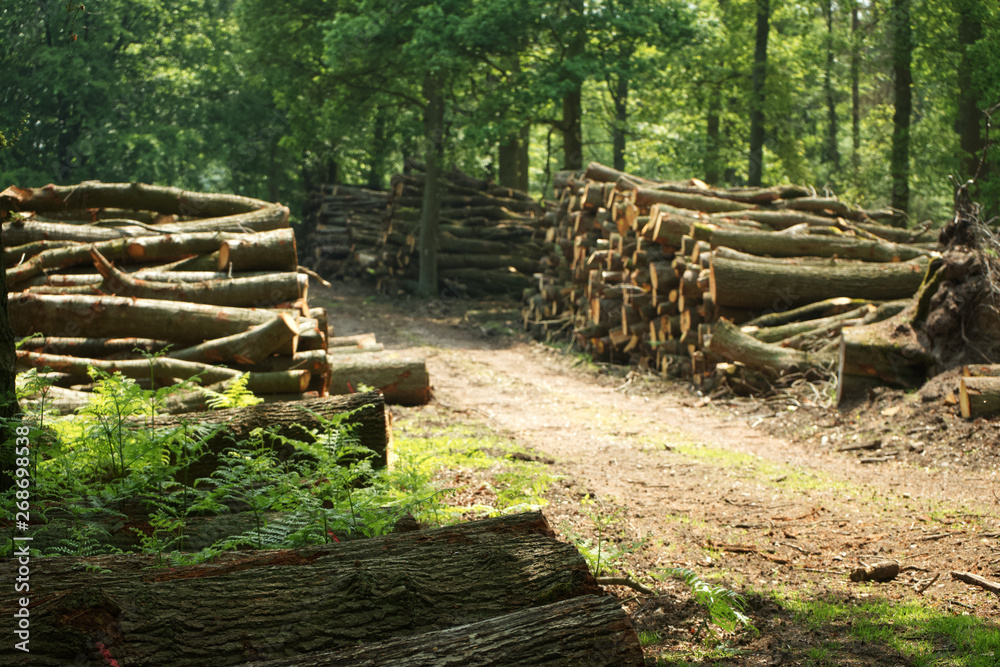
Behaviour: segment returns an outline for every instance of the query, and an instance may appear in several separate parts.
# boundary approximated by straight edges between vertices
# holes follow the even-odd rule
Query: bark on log
[[[218,269],[236,271],[261,270],[278,271],[295,271],[298,266],[297,254],[294,231],[290,229],[282,229],[274,231],[249,235],[245,234],[223,241],[219,250]]]
[[[108,658],[133,666],[192,665],[233,665],[257,659],[295,658],[304,650],[327,651],[479,621],[600,591],[578,551],[545,535],[551,531],[541,514],[537,513],[459,526],[293,550],[237,554],[220,558],[218,563],[165,570],[140,570],[153,564],[154,557],[123,555],[87,559],[55,558],[32,561],[33,605],[31,609],[31,653],[13,657],[12,665],[65,665],[78,659],[102,661],[100,642]],[[13,581],[18,564],[13,559],[0,565],[2,575]],[[5,593],[0,600],[3,608],[12,609],[21,594]]]
[[[865,304],[853,310],[831,316],[794,322],[771,327],[762,328],[751,326],[743,326],[742,331],[763,342],[770,343],[777,343],[812,331],[825,330],[829,325],[842,324],[846,321],[862,317],[876,308],[870,304]]]
[[[121,296],[242,307],[270,307],[307,298],[308,276],[294,272],[187,283],[156,282],[138,279],[117,269],[94,248],[90,251],[98,271],[104,279],[102,287],[109,293]]]
[[[270,321],[253,327],[244,332],[221,338],[209,340],[197,345],[167,353],[169,358],[208,364],[232,363],[239,364],[257,364],[272,354],[287,347],[291,349],[292,355],[296,353],[299,328],[293,317],[283,313],[276,316]]]
[[[919,343],[910,327],[893,326],[894,319],[874,325],[853,327],[844,331],[841,338],[839,370],[840,386],[843,387],[847,376],[859,376],[879,379],[882,383],[909,388],[919,387],[925,381],[936,361]]]
[[[17,354],[18,367],[22,369],[35,368],[47,368],[72,375],[87,375],[87,367],[94,367],[110,374],[120,372],[123,376],[138,379],[154,378],[158,380],[190,379],[196,376],[201,384],[211,384],[236,378],[240,375],[240,371],[200,363],[162,357],[151,359],[112,360],[85,358],[48,354],[19,350]],[[247,388],[254,393],[296,393],[305,391],[311,378],[309,371],[297,370],[252,374],[248,375]]]
[[[462,667],[484,667],[504,664],[576,667],[580,665],[607,665],[640,667],[645,664],[639,639],[627,615],[614,598],[587,595],[544,606],[527,609],[492,619],[408,637],[378,642],[333,652],[306,654],[291,658],[249,663],[255,667],[372,667],[391,664],[395,667],[411,667],[437,665],[460,660]]]
[[[666,204],[674,207],[710,213],[716,213],[726,211],[739,211],[755,209],[756,205],[720,199],[715,197],[662,190],[655,190],[640,187],[634,190],[634,203],[641,209],[648,209],[655,204]]]
[[[959,402],[961,415],[968,419],[993,415],[1000,411],[1000,377],[993,376],[960,377],[959,387],[960,391]]]
[[[695,228],[701,230],[713,247],[721,246],[756,255],[769,255],[775,257],[834,257],[875,262],[895,262],[935,254],[925,249],[886,242],[882,243],[846,236],[836,237],[813,235],[787,235],[770,232],[757,232],[696,222]]]
[[[20,343],[19,350],[50,354],[65,354],[70,356],[83,357],[104,358],[114,355],[124,355],[135,358],[137,354],[134,350],[139,349],[152,354],[165,350],[172,344],[168,341],[144,338],[96,338],[74,337],[33,337],[24,339]]]
[[[836,297],[812,303],[794,309],[771,312],[753,319],[745,323],[745,326],[754,326],[762,328],[769,327],[774,327],[801,320],[822,318],[840,314],[858,308],[869,302],[865,299],[852,299],[845,297]]]
[[[757,210],[749,211],[735,210],[731,212],[716,213],[711,217],[714,219],[723,220],[728,218],[733,220],[744,219],[759,222],[775,230],[783,230],[796,225],[803,224],[824,227],[838,224],[836,219],[800,212],[768,210]]]
[[[60,295],[41,295],[21,293],[12,296],[9,303],[10,319],[15,332],[22,337],[34,333],[72,336],[84,332],[93,337],[134,337],[155,338],[169,331],[172,341],[194,343],[244,332],[252,326],[271,321],[276,311],[263,309],[235,308],[112,296]]]
[[[838,262],[826,266],[812,265],[764,264],[713,257],[711,271],[711,291],[717,305],[780,310],[840,296],[873,300],[889,300],[909,297],[916,293],[925,275],[928,263],[922,259],[896,263]]]
[[[722,319],[716,325],[706,351],[731,361],[737,361],[772,378],[788,373],[813,369],[827,369],[836,361],[832,355],[808,353],[762,342],[747,334],[727,320]]]
[[[330,381],[329,390],[331,394],[342,394],[353,393],[363,384],[379,390],[384,394],[387,403],[406,405],[424,405],[430,400],[431,391],[429,377],[424,359],[398,359],[389,357],[379,353],[350,355],[329,355],[330,371]]]

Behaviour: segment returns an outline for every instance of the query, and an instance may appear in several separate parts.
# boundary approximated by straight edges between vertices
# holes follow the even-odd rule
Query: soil
[[[822,389],[808,386],[764,399],[705,398],[689,386],[623,368],[594,365],[524,337],[512,318],[506,326],[471,324],[462,317],[471,309],[518,307],[513,303],[396,300],[341,282],[331,290],[311,291],[311,300],[328,307],[337,336],[373,331],[387,349],[426,358],[436,398],[428,406],[393,409],[398,431],[419,420],[483,424],[531,449],[563,479],[548,494],[545,515],[561,535],[596,538],[595,510],[613,525],[603,527],[617,542],[643,541],[615,566],[658,592],[648,597],[622,586],[607,587],[626,605],[638,630],[654,631],[661,638],[646,649],[652,655],[686,654],[690,664],[765,665],[795,664],[906,665],[911,661],[887,644],[857,640],[846,623],[808,624],[775,601],[775,594],[850,604],[915,601],[938,612],[994,618],[1000,609],[996,596],[951,578],[951,571],[973,572],[989,579],[1000,578],[1000,499],[995,492],[1000,441],[997,421],[963,421],[952,401],[956,377],[938,377],[919,392],[907,393],[879,388],[863,392],[841,408],[826,406]],[[683,583],[674,578],[652,579],[660,569],[689,567],[703,579],[744,594],[756,632],[716,633],[739,652],[697,657],[704,613]],[[853,583],[848,574],[859,566],[895,560],[902,572],[889,583]]]

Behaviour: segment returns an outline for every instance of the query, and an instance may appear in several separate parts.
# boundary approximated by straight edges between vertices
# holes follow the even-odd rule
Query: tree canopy
[[[1000,7],[986,0],[827,0],[818,3],[742,0],[346,0],[187,0],[167,4],[144,0],[99,0],[89,4],[8,2],[0,11],[0,174],[8,184],[68,183],[91,179],[154,182],[211,191],[234,191],[302,207],[307,191],[324,181],[383,186],[407,156],[427,161],[431,144],[441,162],[544,194],[555,170],[597,160],[652,178],[698,178],[717,184],[807,183],[872,207],[905,202],[913,222],[946,217],[952,194],[952,179],[979,178],[978,195],[990,214],[1000,213],[996,150],[982,164],[987,110],[1000,102]]]

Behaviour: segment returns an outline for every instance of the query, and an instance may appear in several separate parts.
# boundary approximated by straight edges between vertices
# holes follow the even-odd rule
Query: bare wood
[[[959,404],[961,413],[964,418],[975,418],[994,414],[1000,411],[1000,376],[972,376],[959,378]]]

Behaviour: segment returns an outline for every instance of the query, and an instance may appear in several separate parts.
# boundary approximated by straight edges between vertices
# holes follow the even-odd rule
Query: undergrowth
[[[225,436],[223,427],[192,423],[170,428],[156,426],[157,407],[176,389],[144,390],[133,379],[92,369],[95,390],[91,401],[74,416],[60,417],[47,413],[46,376],[35,371],[19,376],[19,394],[41,396],[24,422],[31,425],[30,442],[31,499],[30,528],[34,555],[90,556],[105,553],[134,552],[153,555],[158,565],[198,563],[230,550],[253,548],[284,548],[339,541],[388,533],[401,516],[411,513],[419,522],[439,520],[442,493],[420,469],[405,458],[393,471],[372,468],[374,452],[362,446],[351,432],[345,413],[329,420],[313,415],[322,425],[300,440],[285,437],[268,428],[255,429],[246,440],[225,442],[223,451],[209,452],[208,443]],[[242,407],[258,401],[242,382],[235,382],[224,393],[211,396],[214,407]],[[194,478],[191,465],[213,455],[217,461],[209,477]],[[2,523],[5,533],[0,556],[12,555],[15,525],[9,520]],[[0,498],[4,517],[14,516],[14,490]]]

